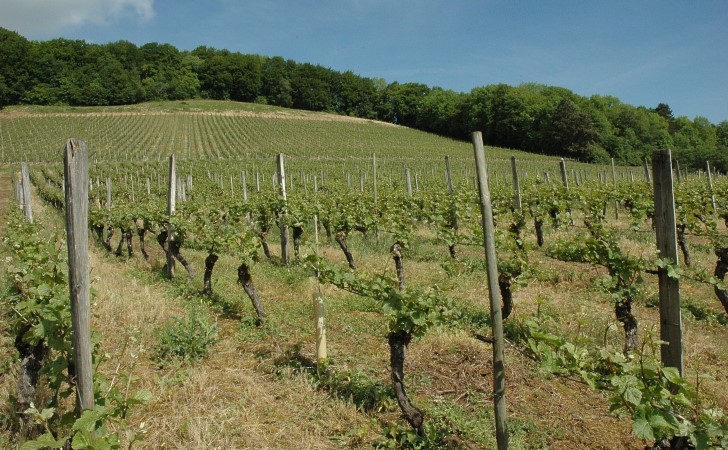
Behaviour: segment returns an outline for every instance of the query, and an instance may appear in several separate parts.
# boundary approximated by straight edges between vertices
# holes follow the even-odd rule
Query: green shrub
[[[200,308],[194,308],[189,310],[187,317],[181,318],[177,317],[172,319],[171,323],[166,323],[155,332],[159,342],[156,348],[158,361],[162,364],[171,361],[177,360],[191,362],[207,357],[211,348],[218,340],[218,325],[212,321],[208,313]]]

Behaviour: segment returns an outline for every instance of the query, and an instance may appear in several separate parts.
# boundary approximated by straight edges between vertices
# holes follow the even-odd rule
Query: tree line
[[[466,140],[472,130],[483,130],[486,144],[550,155],[558,155],[591,162],[608,162],[612,157],[619,163],[637,165],[657,149],[672,148],[674,157],[684,166],[703,168],[706,160],[719,170],[728,171],[728,120],[713,125],[706,117],[675,117],[667,104],[661,103],[654,108],[629,105],[612,96],[580,96],[565,88],[532,83],[518,85],[496,84],[473,88],[468,94],[417,83],[388,82],[380,78],[369,78],[308,63],[301,63],[288,59],[235,52],[203,46],[190,51],[180,51],[170,44],[150,43],[139,46],[127,41],[93,44],[81,40],[55,39],[44,41],[31,41],[12,31],[0,27],[0,106],[21,104],[89,106],[122,105],[151,101],[199,98],[253,102],[284,107],[341,114],[396,123],[456,139]]]

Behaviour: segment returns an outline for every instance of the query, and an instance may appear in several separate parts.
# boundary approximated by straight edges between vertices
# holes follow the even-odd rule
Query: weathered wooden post
[[[454,194],[454,186],[453,179],[451,171],[451,167],[450,163],[449,156],[445,156],[446,181],[448,186],[449,192],[449,193],[452,197]]]
[[[174,227],[172,220],[176,210],[176,183],[177,179],[176,172],[176,161],[174,155],[170,155],[169,160],[168,196],[168,209],[167,213],[169,218],[166,248],[167,270],[167,276],[171,279],[175,277],[175,259],[172,248],[174,240]]]
[[[714,214],[717,213],[716,197],[715,196],[713,183],[713,179],[710,165],[709,161],[706,161],[706,170],[708,178],[710,193],[711,193],[711,197],[713,212]]]
[[[405,171],[406,185],[407,189],[408,197],[412,197],[412,186],[410,170],[409,168],[406,168]]]
[[[285,221],[285,215],[287,214],[286,207],[287,194],[286,193],[286,182],[284,164],[284,157],[282,153],[279,153],[276,158],[277,163],[278,185],[278,191],[283,201],[284,209],[278,219],[279,221],[279,226],[281,233],[281,257],[285,265],[289,263],[290,256],[288,243],[289,239],[289,232],[288,227]]]
[[[562,157],[560,160],[560,169],[563,186],[568,190],[569,190],[569,186],[568,181],[566,168],[565,161]]]
[[[472,132],[472,139],[476,164],[482,216],[482,225],[484,233],[484,244],[489,293],[493,338],[493,394],[495,418],[497,445],[499,450],[507,450],[509,438],[506,416],[505,381],[504,344],[500,292],[498,282],[497,259],[495,251],[495,246],[493,214],[488,183],[482,136],[482,132]]]
[[[243,197],[244,202],[248,202],[248,196],[247,189],[246,176],[245,171],[241,171],[241,181],[242,185]]]
[[[513,180],[514,198],[514,209],[520,211],[522,208],[522,202],[520,186],[519,177],[517,169],[516,157],[512,155],[511,160],[512,176]]]
[[[457,234],[458,228],[457,206],[454,191],[454,185],[449,156],[445,156],[445,172],[449,193],[450,201],[448,215],[448,226],[452,228]],[[454,241],[448,245],[448,250],[451,258],[455,259],[457,255],[456,247]]]
[[[682,176],[680,168],[679,161],[678,160],[674,160],[675,166],[675,173],[677,176],[677,181],[679,185],[681,182]]]
[[[612,180],[614,189],[616,190],[617,186],[617,179],[614,158],[611,158]],[[619,201],[615,199],[615,220],[619,220]]]
[[[649,164],[647,158],[643,161],[644,175],[645,173],[645,179],[648,184],[652,184],[651,174],[649,168]]]
[[[318,226],[319,222],[318,215],[316,212],[314,215],[314,227],[315,239],[316,249],[318,249],[319,239],[319,230]],[[314,193],[316,205],[316,211],[318,211],[318,202],[317,193],[318,191],[317,178],[318,177],[314,176]]]
[[[33,216],[31,203],[30,184],[29,173],[27,163],[23,162],[21,165],[21,181],[22,203],[23,210],[25,219],[30,223],[33,223]]]
[[[373,176],[373,190],[374,204],[374,208],[376,211],[378,202],[377,181],[377,171],[376,154],[373,154],[372,158]]]
[[[106,177],[106,209],[109,210],[111,209],[112,199],[112,182],[110,177]]]
[[[325,310],[323,298],[319,289],[314,295],[314,308],[316,319],[316,343],[317,363],[320,365],[324,363],[327,359],[327,344],[326,339],[325,316]]]
[[[73,335],[73,353],[77,396],[76,413],[79,418],[83,410],[94,408],[91,331],[90,293],[88,251],[88,150],[85,142],[69,138],[64,149],[64,159],[66,222],[69,275],[69,282]]]
[[[654,181],[655,227],[659,257],[674,265],[678,264],[678,250],[672,173],[671,154],[669,149],[655,152],[652,156],[652,162],[654,174]],[[669,276],[667,268],[662,267],[658,269],[659,289],[660,339],[666,343],[661,346],[661,358],[664,365],[677,368],[682,375],[683,371],[681,331],[681,321],[679,280]]]

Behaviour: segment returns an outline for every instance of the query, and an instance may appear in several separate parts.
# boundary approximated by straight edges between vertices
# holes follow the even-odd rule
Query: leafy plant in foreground
[[[329,283],[347,291],[373,299],[379,303],[382,310],[389,320],[387,338],[390,350],[391,377],[396,398],[407,421],[421,436],[425,431],[423,413],[410,402],[405,390],[403,369],[407,346],[415,338],[421,337],[431,327],[443,322],[454,313],[454,308],[449,299],[436,289],[422,290],[409,287],[400,290],[397,282],[382,276],[368,278],[351,271],[342,271],[326,263],[316,256],[309,256],[308,261],[315,270],[321,282]]]
[[[161,364],[175,360],[191,362],[205,358],[209,353],[210,347],[218,341],[218,327],[216,323],[211,321],[208,315],[203,312],[200,308],[189,310],[187,317],[182,318],[174,317],[171,323],[165,324],[155,332],[159,342],[157,346],[157,357]]]

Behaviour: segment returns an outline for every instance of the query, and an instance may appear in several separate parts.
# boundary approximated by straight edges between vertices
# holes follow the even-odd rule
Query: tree
[[[291,81],[293,102],[293,107],[303,109],[314,111],[321,111],[336,112],[336,100],[334,96],[336,84],[336,72],[318,65],[305,63],[297,66]]]
[[[546,133],[545,145],[555,154],[568,155],[587,160],[591,159],[588,152],[598,136],[592,119],[588,112],[584,111],[569,98],[562,98],[551,117],[550,123]]]
[[[287,107],[291,107],[293,103],[292,91],[293,91],[290,79],[295,69],[295,62],[290,60],[286,61],[281,57],[274,57],[265,59],[262,70],[262,95],[266,97],[267,103],[278,106]]]
[[[664,118],[668,122],[674,119],[673,113],[671,109],[667,104],[663,103],[659,103],[655,109],[654,110],[657,114]]]
[[[347,115],[365,118],[376,118],[375,106],[377,102],[377,92],[374,83],[371,79],[358,76],[351,71],[347,71],[340,76],[337,93],[335,93],[337,106],[337,111],[342,114]]]
[[[699,116],[692,121],[683,115],[675,119],[675,132],[673,136],[676,158],[690,165],[695,168],[704,168],[706,160],[712,159],[711,156],[715,154],[718,147],[717,128],[710,123],[707,118]]]
[[[30,88],[31,82],[29,73],[31,64],[29,57],[31,43],[17,33],[0,27],[0,67],[0,105],[15,104],[24,96],[26,90]]]
[[[465,118],[465,103],[467,95],[462,93],[458,93],[451,90],[444,90],[440,88],[434,88],[419,99],[417,106],[416,122],[415,126],[422,130],[459,139],[465,139],[469,132]]]

